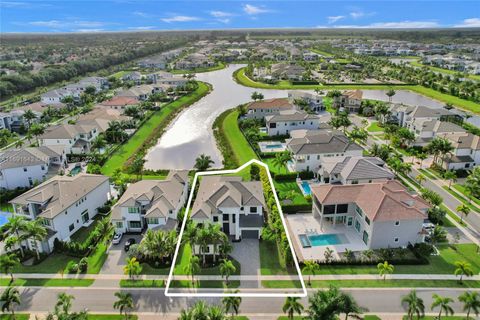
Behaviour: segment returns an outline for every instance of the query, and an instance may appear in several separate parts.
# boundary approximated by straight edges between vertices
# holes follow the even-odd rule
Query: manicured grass
[[[283,193],[291,191],[295,191],[296,196],[295,197],[292,202],[296,205],[299,204],[307,204],[308,202],[303,195],[296,181],[274,181],[274,185],[276,190],[278,194],[282,195]]]
[[[367,131],[370,132],[382,132],[385,130],[381,127],[380,127],[377,121],[373,121],[367,128]]]
[[[443,320],[465,320],[468,318],[461,316],[446,316],[442,315],[441,318]],[[436,320],[439,318],[436,316],[425,316],[420,319],[424,320]],[[408,316],[403,316],[402,320],[407,320],[409,319]],[[471,314],[469,319],[474,319]]]
[[[123,169],[122,168],[124,164],[137,150],[157,127],[164,125],[167,120],[169,115],[185,106],[194,102],[209,92],[209,87],[208,85],[199,81],[197,90],[170,103],[161,108],[159,111],[155,111],[153,115],[141,126],[129,140],[118,148],[109,158],[102,168],[102,174],[111,176],[117,168]]]
[[[428,65],[423,64],[417,60],[415,60],[410,62],[411,65],[419,67],[426,67],[433,71],[451,75],[456,75],[460,73],[461,77],[466,77],[475,80],[480,80],[480,76],[479,75],[475,75],[464,73],[457,71],[446,69]]]
[[[284,174],[289,173],[288,169],[286,167],[282,167],[280,168],[274,165],[274,158],[264,158],[266,159],[262,159],[261,161],[268,165],[270,172],[272,172],[276,174],[281,173],[279,174]]]
[[[409,90],[440,101],[446,103],[450,103],[456,107],[475,113],[480,113],[480,105],[472,101],[467,100],[436,91],[436,90],[418,85],[394,85],[390,84],[368,85],[349,84],[341,85],[292,85],[289,83],[281,83],[273,85],[254,81],[248,78],[245,74],[245,69],[241,68],[234,73],[234,79],[240,84],[245,86],[257,88],[290,90],[293,89],[312,90],[316,88],[327,90],[357,89],[372,90],[388,90],[393,87],[397,90]]]
[[[32,286],[57,287],[87,287],[93,284],[94,280],[92,279],[48,279],[44,278],[34,279],[26,279],[18,278],[14,280],[13,285],[18,286],[25,286],[23,287]],[[0,286],[8,286],[10,283],[10,278],[0,278]]]
[[[366,315],[362,318],[365,320],[381,320],[381,318],[377,317],[379,316],[373,315]]]
[[[332,54],[328,52],[324,51],[314,48],[310,48],[310,52],[311,51],[318,54],[322,55],[326,57],[333,57],[333,54]]]
[[[468,207],[469,207],[472,212],[479,212],[479,209],[470,203],[469,203],[468,199],[466,199],[452,190],[453,189],[449,189],[448,186],[443,186],[441,187],[454,197]]]
[[[121,279],[119,285],[123,288],[143,288],[147,287],[149,288],[160,287],[158,288],[166,286],[165,285],[163,280],[139,280]]]
[[[276,319],[278,320],[291,320],[287,317],[289,316],[281,316]],[[294,316],[293,320],[300,320],[305,319],[301,316]]]
[[[239,287],[241,282],[237,280],[233,281],[229,281],[228,287],[224,281],[216,280],[195,280],[195,284],[194,287],[197,288],[217,288],[234,289]],[[176,288],[192,288],[192,284],[191,280],[173,280],[171,283],[171,287]]]
[[[11,204],[9,203],[0,203],[0,211],[4,212],[8,212],[13,213],[13,208]]]
[[[259,159],[255,153],[250,146],[248,142],[243,135],[238,125],[238,119],[239,113],[236,109],[232,109],[230,113],[226,116],[222,126],[224,132],[227,140],[233,152],[234,156],[239,164],[243,164],[253,159]]]
[[[163,266],[159,268],[157,268],[153,267],[146,263],[142,263],[142,274],[153,275],[166,275],[169,273],[170,267],[171,266]]]
[[[125,315],[115,314],[88,314],[87,318],[89,319],[87,320],[125,320]],[[130,315],[129,313],[128,318],[130,320],[137,320],[139,316],[135,315]]]
[[[90,234],[95,228],[99,220],[98,219],[94,219],[92,223],[87,227],[82,227],[76,232],[71,236],[71,240],[79,243],[83,243],[87,239]]]
[[[259,242],[260,258],[260,270],[262,275],[278,275],[297,274],[294,268],[287,267],[281,260],[281,257],[275,242],[263,240]]]
[[[196,68],[197,69],[186,70],[174,69],[169,71],[170,73],[175,74],[182,74],[201,73],[215,71],[223,69],[227,66],[221,62],[218,63],[218,64],[212,67]]]
[[[466,190],[464,185],[457,184],[453,184],[452,187],[453,188],[458,191],[465,196],[466,199],[470,198],[469,197],[468,192]],[[472,197],[472,201],[479,205],[480,205],[480,200],[474,197]]]
[[[15,320],[29,320],[30,316],[30,314],[19,313],[15,313]],[[14,318],[10,315],[12,314],[0,314],[0,320],[14,320]]]
[[[322,288],[329,287],[331,284],[341,288],[354,288],[359,287],[370,288],[386,288],[390,287],[405,288],[425,287],[432,288],[480,288],[480,281],[464,281],[461,283],[456,280],[387,280],[381,280],[380,278],[377,280],[313,280],[310,287],[315,288]],[[288,280],[266,280],[261,283],[266,288],[301,288],[300,282],[295,282]]]
[[[427,177],[433,180],[437,180],[439,178],[436,176],[430,171],[426,169],[419,169],[419,171]]]

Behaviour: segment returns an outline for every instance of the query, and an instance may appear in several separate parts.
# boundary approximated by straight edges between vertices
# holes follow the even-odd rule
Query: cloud
[[[106,30],[98,28],[96,29],[75,29],[71,30],[74,32],[85,33],[89,33],[102,32]]]
[[[155,26],[140,26],[136,27],[128,27],[129,30],[150,30],[155,29]]]
[[[327,17],[328,23],[331,24],[336,22],[340,20],[345,18],[345,16],[341,15],[337,16],[331,16]]]
[[[243,7],[243,10],[246,14],[251,15],[255,15],[269,12],[271,11],[263,7],[255,6],[249,4],[245,4]]]
[[[215,17],[216,18],[222,18],[229,17],[233,16],[233,14],[228,12],[220,11],[216,11],[214,10],[209,12],[211,16]]]
[[[178,15],[176,16],[175,16],[167,18],[163,18],[160,20],[167,23],[178,22],[186,22],[197,21],[201,20],[200,18],[192,16],[188,16]]]
[[[407,29],[424,28],[437,28],[441,26],[435,21],[410,21],[406,21],[394,22],[381,22],[373,23],[366,25],[334,25],[333,28],[377,28],[381,29],[394,28],[403,28]]]
[[[74,21],[62,20],[48,20],[44,21],[33,21],[29,22],[30,25],[43,27],[64,29],[69,28],[79,29],[88,28],[96,28],[101,27],[106,25],[106,23],[97,21],[90,21],[78,20]]]
[[[135,11],[134,10],[133,15],[141,17],[146,18],[152,17],[152,15],[141,11]]]
[[[1,1],[0,3],[0,7],[10,8],[21,7],[25,7],[29,5],[28,3],[24,2],[5,1]]]
[[[480,27],[480,18],[467,18],[469,19],[464,19],[461,24],[457,24],[452,27],[459,28],[478,27]]]

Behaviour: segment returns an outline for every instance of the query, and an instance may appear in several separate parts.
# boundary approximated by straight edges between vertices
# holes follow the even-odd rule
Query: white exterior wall
[[[310,130],[319,129],[320,119],[311,119],[303,121],[292,121],[280,122],[276,122],[276,128],[270,128],[271,123],[267,123],[267,132],[269,136],[280,135],[287,135],[293,130],[305,129]]]
[[[362,150],[354,150],[352,151],[348,151],[344,153],[320,154],[298,155],[293,155],[291,164],[287,167],[289,167],[290,171],[296,172],[307,171],[311,171],[318,172],[324,158],[328,158],[342,156],[362,156],[363,152]]]
[[[38,165],[5,169],[0,171],[0,188],[10,189],[14,189],[18,187],[31,187],[36,182],[43,182],[48,171],[48,167],[47,163],[42,165]],[[29,178],[31,178],[32,184],[30,183]],[[26,171],[23,170],[26,169]]]
[[[72,146],[74,142],[74,139],[39,139],[40,145],[43,146],[54,146],[63,145],[65,153],[67,154],[71,153]]]
[[[423,236],[419,234],[423,227],[423,219],[416,219],[411,220],[403,220],[399,221],[399,226],[395,225],[395,221],[391,221],[381,222],[377,221],[372,224],[373,230],[369,244],[370,249],[386,248],[389,247],[393,248],[406,246],[410,243],[414,244],[416,243],[423,242]],[[397,243],[394,238],[399,238]]]

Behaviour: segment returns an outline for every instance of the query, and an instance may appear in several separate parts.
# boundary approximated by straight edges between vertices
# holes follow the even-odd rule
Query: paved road
[[[19,308],[20,311],[45,312],[52,310],[58,293],[63,292],[74,295],[73,310],[82,310],[86,305],[91,312],[102,313],[116,312],[112,306],[115,300],[114,293],[118,290],[113,288],[45,288],[21,288],[22,304]],[[401,303],[401,298],[408,293],[411,289],[392,288],[388,289],[345,289],[344,291],[351,293],[360,305],[368,308],[370,312],[383,313],[400,313],[405,311]],[[182,309],[195,303],[196,298],[165,298],[163,289],[132,289],[126,291],[130,292],[134,299],[136,312],[153,312],[161,314],[167,313],[171,315],[179,313]],[[241,313],[246,314],[256,313],[263,314],[279,314],[285,298],[242,298]],[[431,297],[433,293],[454,298],[453,308],[456,312],[461,312],[461,305],[456,298],[465,290],[461,289],[417,289],[419,296],[423,298],[426,306],[430,306],[432,301]],[[209,303],[221,303],[221,298],[201,298]],[[309,301],[305,297],[302,302],[307,306]]]

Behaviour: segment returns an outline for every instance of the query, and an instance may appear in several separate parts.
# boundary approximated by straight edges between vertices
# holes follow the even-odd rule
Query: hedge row
[[[217,146],[221,153],[223,157],[223,164],[225,169],[232,169],[236,168],[240,166],[233,152],[233,148],[230,144],[223,129],[223,125],[225,118],[229,115],[232,110],[226,110],[217,117],[214,122],[212,127],[215,139]]]

